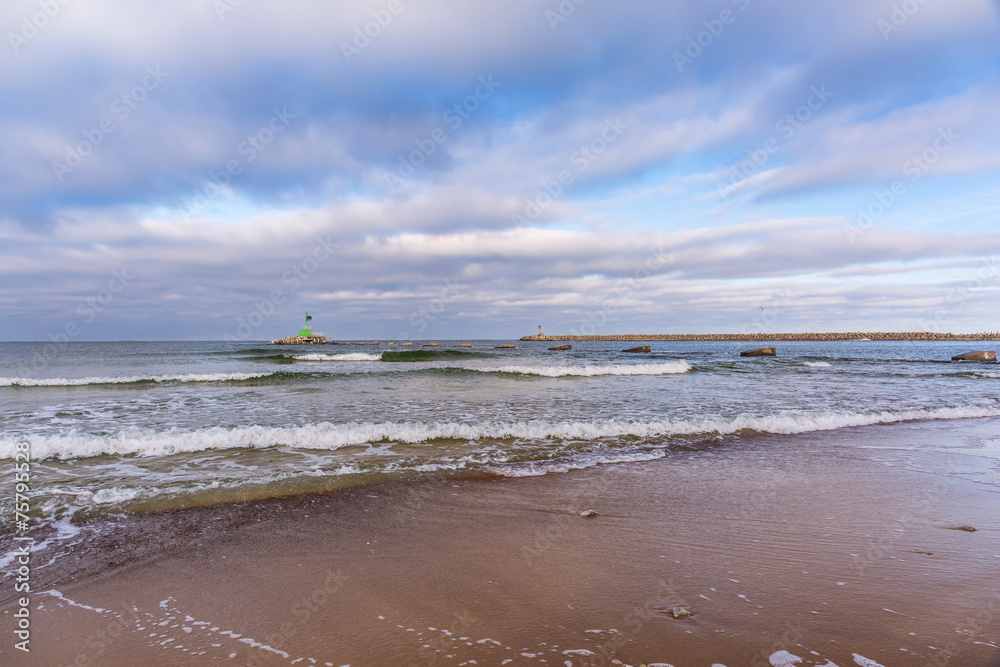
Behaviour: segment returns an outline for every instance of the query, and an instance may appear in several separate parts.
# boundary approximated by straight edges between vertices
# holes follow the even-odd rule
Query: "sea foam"
[[[357,353],[331,354],[311,353],[302,355],[289,355],[293,359],[299,361],[330,361],[347,362],[370,361],[381,361],[381,354]]]
[[[174,428],[166,430],[128,428],[111,435],[96,435],[73,431],[58,435],[28,435],[21,437],[0,437],[0,459],[14,459],[16,443],[28,442],[33,459],[69,459],[90,457],[106,454],[115,455],[160,456],[178,453],[238,448],[253,449],[281,446],[320,450],[333,450],[348,446],[382,442],[421,443],[444,439],[471,441],[486,439],[513,439],[536,442],[544,439],[587,440],[617,437],[658,438],[676,436],[735,434],[741,431],[780,434],[792,434],[903,421],[1000,417],[1000,406],[969,406],[923,410],[863,413],[843,412],[784,412],[772,415],[692,420],[624,420],[610,419],[587,421],[445,422],[320,423],[301,426],[248,426],[231,428],[215,427],[192,430]]]
[[[526,366],[510,365],[495,367],[473,367],[468,369],[481,372],[532,375],[548,377],[557,377],[580,376],[584,377],[605,376],[645,376],[686,373],[692,368],[684,359],[660,363],[596,365],[542,366]]]

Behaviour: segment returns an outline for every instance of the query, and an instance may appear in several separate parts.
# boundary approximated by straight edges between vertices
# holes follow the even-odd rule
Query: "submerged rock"
[[[952,361],[997,361],[996,351],[972,351],[956,355],[951,358]]]
[[[977,532],[977,529],[969,525],[961,525],[959,526],[949,526],[948,528],[952,530],[957,530],[967,532]]]
[[[571,350],[573,346],[569,345],[561,345],[557,346],[548,348],[550,350],[554,350],[558,351],[565,350]]]
[[[672,608],[670,613],[673,618],[683,618],[692,615],[691,611],[683,607],[676,606]]]
[[[645,346],[639,346],[628,349],[623,350],[623,352],[630,353],[651,353],[651,347],[647,345]]]
[[[769,356],[771,357],[776,356],[776,348],[772,347],[765,348],[761,348],[753,350],[744,351],[740,353],[740,357],[754,357]]]
[[[599,516],[597,512],[593,510],[586,510],[582,512],[581,512],[579,516],[584,517],[594,517]]]

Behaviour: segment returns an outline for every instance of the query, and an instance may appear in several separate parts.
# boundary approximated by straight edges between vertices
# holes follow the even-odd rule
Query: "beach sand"
[[[184,510],[115,520],[68,556],[34,574],[31,654],[16,652],[8,631],[0,648],[0,663],[7,665],[481,665],[547,665],[669,664],[675,667],[765,665],[1000,665],[1000,492],[996,464],[1000,419],[886,425],[798,435],[717,439],[658,459],[531,477],[458,476],[357,488],[333,494]],[[9,628],[13,606],[7,581],[3,599],[4,625]],[[690,617],[673,618],[674,606],[690,610]]]

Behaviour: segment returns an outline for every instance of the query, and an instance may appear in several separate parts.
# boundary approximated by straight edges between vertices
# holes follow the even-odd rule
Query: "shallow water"
[[[243,343],[150,343],[0,344],[0,458],[13,459],[17,443],[28,443],[32,459],[32,515],[36,522],[52,522],[80,513],[87,515],[209,504],[317,491],[448,471],[484,471],[507,476],[536,475],[612,462],[656,459],[712,438],[739,438],[758,433],[799,433],[899,421],[1000,416],[1000,367],[986,363],[950,363],[950,356],[976,347],[976,343],[851,341],[777,343],[778,358],[741,358],[747,343],[651,342],[651,354],[627,354],[621,342],[577,342],[571,351],[549,352],[550,343],[518,342],[516,350],[495,350],[503,341],[476,341],[471,348],[453,349],[459,341],[437,341],[440,347],[421,349],[417,340],[412,350],[388,345],[296,347]],[[11,513],[12,494],[3,494],[0,511]]]

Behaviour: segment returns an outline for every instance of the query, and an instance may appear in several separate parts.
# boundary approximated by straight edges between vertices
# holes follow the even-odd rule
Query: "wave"
[[[0,387],[32,387],[49,386],[53,387],[68,386],[131,384],[173,382],[213,382],[240,381],[266,377],[277,374],[271,371],[261,373],[229,373],[123,376],[72,378],[40,378],[0,377]]]
[[[386,351],[381,354],[381,360],[388,362],[410,362],[431,361],[441,359],[447,359],[452,360],[477,358],[485,355],[477,353],[467,352],[455,350],[408,350],[406,351]]]
[[[296,361],[335,361],[340,362],[363,361],[379,361],[383,358],[380,354],[368,353],[355,353],[333,354],[312,353],[303,355],[285,355]]]
[[[831,367],[831,363],[821,361],[815,362],[808,361],[803,363],[805,366],[815,368],[826,368]]]
[[[295,427],[252,426],[231,428],[215,427],[195,430],[173,429],[163,431],[129,428],[112,435],[95,435],[72,431],[64,435],[11,437],[0,438],[0,459],[13,459],[16,443],[28,442],[33,459],[72,459],[108,455],[153,457],[179,453],[239,448],[258,449],[280,446],[318,450],[334,450],[349,446],[386,442],[423,443],[439,440],[504,440],[540,441],[549,439],[578,440],[623,437],[654,438],[725,435],[747,432],[789,434],[907,421],[1000,417],[1000,406],[972,406],[911,411],[863,413],[841,412],[785,412],[774,415],[694,420],[633,420],[557,421],[481,422],[477,423],[445,422],[322,423]]]
[[[682,359],[661,363],[571,366],[509,366],[474,368],[466,369],[478,372],[532,375],[548,377],[556,377],[579,376],[583,377],[606,376],[630,376],[676,374],[686,373],[691,370],[691,366]]]
[[[977,372],[973,374],[977,377],[991,379],[1000,379],[1000,373],[990,372]]]

